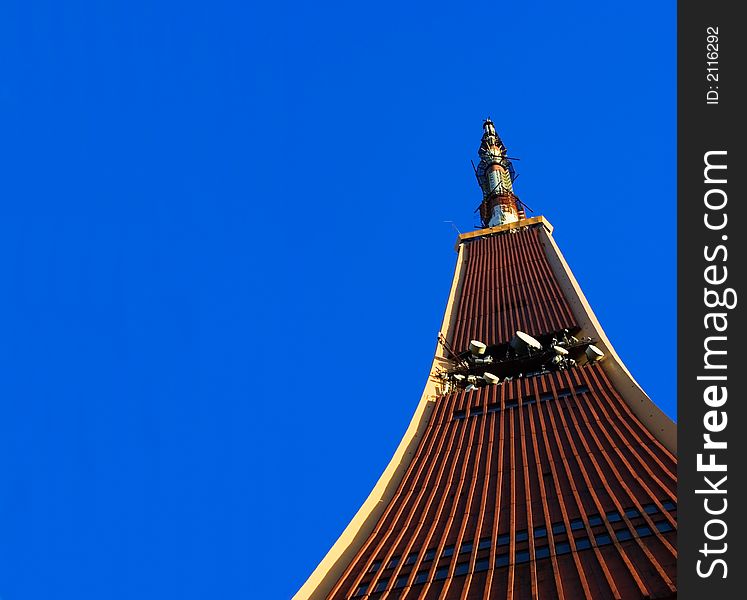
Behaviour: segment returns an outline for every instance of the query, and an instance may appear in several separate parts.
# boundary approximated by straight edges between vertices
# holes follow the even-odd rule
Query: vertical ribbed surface
[[[603,363],[517,380],[468,392],[459,392],[440,397],[414,457],[398,489],[378,523],[328,596],[336,600],[351,598],[502,599],[629,599],[674,597],[676,562],[676,460],[633,414],[606,377]],[[536,336],[576,324],[547,263],[536,232],[532,229],[473,242],[469,249],[469,259],[454,332],[454,347],[461,349],[474,337],[490,344],[508,341],[517,328]]]
[[[457,351],[465,350],[472,338],[495,344],[505,343],[519,330],[538,335],[558,331],[575,324],[571,311],[553,275],[539,239],[539,229],[534,228],[474,240],[467,246],[467,258],[462,295],[456,314],[453,345]]]

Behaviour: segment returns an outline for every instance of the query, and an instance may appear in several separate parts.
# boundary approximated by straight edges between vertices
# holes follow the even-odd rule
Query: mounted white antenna
[[[604,353],[597,347],[591,344],[586,348],[585,353],[589,362],[594,362],[599,360],[604,357]]]
[[[485,344],[477,340],[471,340],[469,348],[471,353],[475,356],[481,356],[484,354],[487,347]]]
[[[526,333],[521,331],[516,331],[515,335],[510,342],[511,347],[518,351],[525,349],[534,350],[541,350],[542,346],[538,340]]]
[[[500,382],[500,378],[490,373],[486,372],[483,376],[484,380],[489,384],[494,385],[499,383]]]

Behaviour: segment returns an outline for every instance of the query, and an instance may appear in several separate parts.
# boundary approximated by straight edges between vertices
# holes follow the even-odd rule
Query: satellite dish
[[[585,353],[589,362],[594,362],[599,360],[604,357],[604,353],[597,347],[591,344],[586,348]]]
[[[469,348],[472,354],[476,356],[481,356],[484,354],[487,347],[484,343],[473,339],[470,343]]]
[[[466,377],[462,374],[456,374],[453,376],[455,380],[459,381],[463,381],[465,378]]]
[[[478,389],[475,385],[471,384],[465,388],[466,393],[467,392],[470,392]]]
[[[483,379],[489,384],[494,385],[499,383],[500,382],[500,378],[490,373],[486,372],[485,374],[484,372]]]
[[[554,348],[553,349],[557,355],[559,355],[563,356],[568,355],[568,351],[564,348],[560,346],[556,345],[552,347]]]
[[[542,346],[538,340],[526,333],[521,331],[516,331],[516,332],[510,343],[511,347],[518,351],[524,349],[537,350],[541,350]]]

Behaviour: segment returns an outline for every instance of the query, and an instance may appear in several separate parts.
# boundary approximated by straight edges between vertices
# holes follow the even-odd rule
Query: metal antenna
[[[517,198],[518,202],[520,203],[527,209],[532,213],[536,212],[534,211],[527,205],[522,201]]]
[[[459,229],[456,226],[453,221],[447,220],[444,221],[444,223],[450,223],[455,230],[456,230],[459,235],[461,235],[461,233]]]

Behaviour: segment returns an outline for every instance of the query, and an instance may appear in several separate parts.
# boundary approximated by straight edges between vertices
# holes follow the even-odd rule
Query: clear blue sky
[[[454,266],[452,219],[462,231],[473,227],[480,194],[468,161],[476,155],[483,117],[491,115],[517,166],[519,197],[554,224],[558,241],[605,329],[635,377],[668,414],[675,414],[675,3],[536,2],[532,3],[381,3],[4,2],[0,10],[0,319],[0,597],[4,600],[287,598],[300,586],[369,493],[407,426],[425,381]]]

